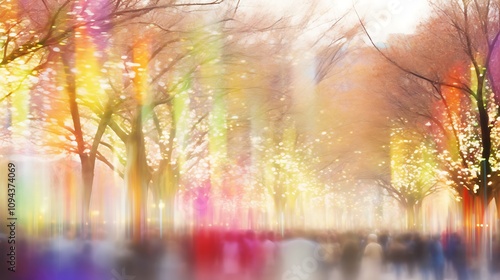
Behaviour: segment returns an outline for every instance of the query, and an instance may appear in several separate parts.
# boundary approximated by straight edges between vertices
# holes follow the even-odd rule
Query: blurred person
[[[96,232],[93,239],[88,242],[92,242],[89,244],[90,248],[88,248],[91,260],[95,265],[95,269],[97,269],[103,272],[109,272],[111,268],[115,265],[116,257],[118,250],[116,244],[111,240],[106,237],[106,232],[104,228],[102,228]]]
[[[216,251],[217,251],[215,239],[214,232],[205,228],[195,230],[193,237],[193,249],[194,253],[193,257],[194,265],[194,272],[195,274],[194,279],[199,280],[209,280],[214,278],[216,259],[217,256]]]
[[[252,230],[247,230],[244,234],[241,239],[241,255],[240,253],[241,258],[242,270],[243,274],[253,280],[255,278],[256,278],[261,266],[262,262],[262,258],[260,254],[260,246],[259,241],[256,237],[256,233]]]
[[[74,257],[78,253],[80,244],[76,239],[77,239],[76,231],[73,229],[67,229],[64,234],[60,236],[53,239],[51,243],[51,249],[57,256],[62,261],[68,261]]]
[[[458,234],[454,233],[450,237],[448,241],[448,248],[452,265],[456,273],[458,280],[468,280],[468,272],[466,256],[466,249],[464,244],[461,238]]]
[[[312,280],[322,280],[322,275],[319,266],[318,253],[319,249],[319,245],[315,242],[309,239],[307,239],[297,234],[289,236],[281,242],[279,249],[280,251],[281,269],[280,273],[276,279],[289,280],[305,279]]]
[[[241,248],[239,243],[237,239],[237,235],[233,232],[230,231],[226,233],[224,241],[222,243],[222,254],[221,271],[224,279],[230,279],[238,276],[241,271],[239,257],[241,254]]]
[[[270,231],[268,232],[263,232],[261,236],[261,253],[263,258],[261,275],[263,279],[268,280],[275,279],[275,274],[277,263],[278,251],[278,247],[275,240],[274,232]]]
[[[38,251],[35,255],[35,264],[36,264],[33,268],[34,272],[37,276],[37,280],[45,280],[54,279],[54,263],[53,259],[56,253],[52,249],[52,239],[45,237],[40,240]],[[49,234],[45,235],[49,236]]]
[[[370,234],[367,239],[367,244],[364,249],[362,265],[362,270],[364,275],[363,279],[367,279],[372,280],[381,279],[383,259],[383,250],[382,246],[378,242],[378,238],[376,234]]]
[[[496,276],[497,277],[493,279],[500,279],[500,243],[496,234],[492,238],[492,255],[490,263],[490,270],[493,277],[494,277]]]
[[[160,264],[160,258],[158,254],[157,248],[155,248],[156,244],[151,242],[152,241],[147,239],[143,241],[133,242],[128,244],[128,254],[122,254],[120,258],[116,261],[112,272],[129,276],[133,276],[137,279],[146,280],[154,280],[159,270]]]
[[[14,245],[15,246],[16,256],[15,272],[14,273],[7,271],[7,267],[4,268],[8,275],[15,275],[15,280],[31,280],[37,278],[36,267],[34,270],[34,264],[35,266],[37,261],[34,257],[34,250],[31,246],[35,245],[34,242],[29,241],[23,237],[17,239]],[[5,251],[0,251],[6,253],[10,252],[10,249]],[[7,258],[4,259],[7,260]]]
[[[179,257],[185,268],[184,272],[185,278],[190,280],[195,279],[195,252],[194,248],[193,239],[189,233],[185,233],[178,236],[177,241],[179,245],[179,249],[178,251]]]
[[[443,247],[443,251],[445,256],[445,276],[450,275],[454,273],[454,269],[453,267],[451,257],[452,259],[452,252],[451,252],[449,244],[450,244],[450,240],[453,234],[449,229],[446,229],[441,235],[441,243]]]
[[[138,251],[139,245],[130,241],[128,241],[123,243],[123,247],[117,256],[114,267],[111,271],[111,273],[115,272],[120,274],[124,273],[126,275],[142,276],[139,273],[136,262]]]
[[[0,232],[0,253],[1,251],[3,255],[4,252],[9,252],[9,248],[10,246],[8,243],[8,236],[2,232]],[[0,266],[0,270],[1,269],[5,271],[7,270],[9,266],[6,259],[6,261],[2,263]]]
[[[181,252],[181,247],[184,245],[176,238],[174,237],[165,241],[165,250],[164,250],[160,260],[160,264],[158,268],[158,272],[156,276],[155,280],[173,279],[180,280],[191,280],[190,276],[188,273],[188,265]],[[189,248],[183,248],[185,250]]]
[[[51,270],[52,279],[72,279],[76,277],[77,273],[77,264],[76,264],[78,255],[82,247],[82,243],[78,238],[76,230],[71,228],[65,230],[64,234],[52,240],[51,245],[49,250],[52,251],[48,254],[52,255],[49,266]]]
[[[391,262],[393,266],[396,277],[397,280],[401,280],[404,264],[408,263],[407,262],[407,248],[403,242],[403,236],[397,236],[396,238],[392,239],[388,247],[388,255]]]
[[[434,236],[429,243],[429,251],[430,265],[434,279],[435,280],[444,280],[445,258],[444,251],[439,236]]]
[[[417,264],[415,253],[415,248],[416,250],[414,236],[412,233],[405,233],[407,234],[403,234],[402,240],[405,247],[406,247],[405,254],[404,253],[405,258],[404,258],[407,269],[407,271],[409,275],[409,277],[413,278]]]
[[[323,265],[324,273],[328,276],[332,274],[338,263],[340,257],[341,249],[336,237],[334,234],[329,233],[324,235],[320,241],[321,251],[321,257]]]
[[[95,262],[93,262],[92,257],[93,246],[89,243],[85,243],[82,248],[81,252],[77,256],[75,260],[76,270],[76,274],[74,280],[90,280],[103,278],[104,276],[108,276],[108,270],[105,275],[102,271],[98,271],[96,268]]]
[[[360,247],[360,242],[355,236],[350,236],[346,238],[343,244],[341,253],[340,258],[340,268],[343,280],[353,280],[358,278],[360,267],[360,263],[362,255],[362,251]]]
[[[383,263],[382,268],[385,272],[386,271],[389,258],[388,253],[388,249],[391,238],[389,231],[385,230],[383,230],[379,236],[378,235],[379,243],[382,246],[384,255],[383,256]]]
[[[420,273],[423,280],[427,280],[429,277],[429,247],[428,240],[423,236],[417,233],[413,237],[413,256],[416,267]]]

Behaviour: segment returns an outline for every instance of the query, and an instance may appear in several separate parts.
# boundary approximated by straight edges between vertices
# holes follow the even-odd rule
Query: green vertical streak
[[[258,191],[266,191],[266,188],[271,185],[266,184],[267,179],[266,178],[269,172],[265,172],[266,170],[270,170],[270,166],[265,166],[264,170],[260,164],[261,162],[265,164],[269,165],[268,161],[265,160],[265,153],[259,151],[259,146],[265,145],[264,138],[265,140],[265,135],[263,133],[263,128],[265,127],[264,110],[263,102],[259,96],[258,92],[254,92],[251,90],[249,90],[246,95],[248,102],[250,105],[250,125],[251,127],[249,135],[251,143],[251,159],[252,169],[258,172],[258,177],[262,176],[260,180],[256,185],[260,183],[263,184],[262,190],[259,185]],[[272,196],[272,191],[267,190]]]
[[[180,151],[178,161],[178,166],[181,168],[186,160],[185,152],[187,145],[188,136],[190,127],[189,122],[189,95],[188,91],[191,87],[192,83],[189,75],[185,75],[182,80],[182,85],[179,89],[175,94],[173,100],[173,117],[174,123],[176,134],[176,143],[177,147]]]
[[[12,104],[11,113],[12,118],[11,122],[13,130],[13,135],[18,137],[23,135],[23,132],[28,128],[24,123],[27,119],[29,107],[29,91],[23,86],[21,90],[15,94],[11,95],[11,100]]]
[[[401,159],[401,155],[400,155],[402,147],[401,146],[401,142],[402,140],[398,134],[397,129],[393,128],[391,133],[390,150],[390,164],[391,173],[390,171],[391,179],[391,183],[395,183],[395,182],[398,178],[399,177],[397,171],[402,164]]]
[[[199,30],[196,35],[196,41],[199,48],[197,55],[199,59],[202,80],[206,89],[212,100],[209,117],[209,152],[211,159],[212,178],[211,181],[212,185],[216,186],[220,185],[220,178],[222,175],[222,167],[226,161],[227,153],[227,122],[226,118],[227,112],[226,103],[224,98],[225,94],[223,89],[224,83],[224,66],[222,62],[223,50],[221,35],[213,35],[204,30]]]
[[[471,85],[470,86],[471,90],[475,93],[477,93],[478,85],[477,77],[476,72],[476,71],[473,65],[471,65],[470,72],[471,81],[470,82]]]
[[[226,105],[221,93],[220,92],[215,94],[215,96],[210,115],[209,121],[210,125],[209,136],[210,141],[209,145],[209,149],[210,153],[215,159],[215,166],[220,166],[220,165],[227,154],[227,130],[226,113],[227,115]]]
[[[432,179],[434,172],[435,161],[435,157],[430,151],[430,149],[426,148],[425,147],[426,143],[422,143],[421,146],[423,149],[421,154],[422,162],[421,171],[422,169],[421,176],[424,182],[430,182]]]

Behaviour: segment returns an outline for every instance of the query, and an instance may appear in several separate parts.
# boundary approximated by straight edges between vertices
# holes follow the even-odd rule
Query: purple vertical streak
[[[81,17],[86,24],[86,29],[85,33],[89,36],[91,41],[96,47],[98,51],[104,51],[107,45],[108,38],[111,27],[109,19],[111,12],[109,0],[89,0],[87,1],[79,1],[78,7],[75,12]]]
[[[208,215],[209,201],[211,186],[210,182],[206,181],[204,182],[203,182],[202,186],[198,188],[195,194],[194,201],[194,208],[195,212],[198,216],[199,217],[204,217]]]
[[[497,40],[494,45],[492,51],[489,63],[489,67],[488,71],[489,77],[488,76],[493,91],[495,95],[495,99],[498,103],[500,100],[500,44],[499,40]]]

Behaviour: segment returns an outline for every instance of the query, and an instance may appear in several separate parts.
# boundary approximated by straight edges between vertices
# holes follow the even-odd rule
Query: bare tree
[[[454,186],[460,195],[466,192],[474,198],[473,209],[465,211],[477,216],[477,220],[482,220],[482,209],[494,198],[498,199],[497,136],[498,101],[495,83],[494,70],[496,66],[494,59],[500,33],[500,26],[498,22],[498,1],[457,1],[445,2],[434,5],[435,15],[425,24],[421,26],[416,35],[397,41],[392,41],[395,45],[386,50],[375,47],[386,59],[402,73],[407,84],[418,85],[419,91],[412,90],[407,93],[414,99],[421,99],[428,108],[412,116],[419,115],[420,120],[427,119],[430,133],[441,148],[445,147],[448,156],[444,157],[451,180],[460,183]],[[405,107],[417,113],[416,105],[411,106],[407,103]],[[441,112],[435,108],[442,108]]]

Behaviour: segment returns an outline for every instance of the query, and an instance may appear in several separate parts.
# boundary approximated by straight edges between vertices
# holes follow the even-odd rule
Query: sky
[[[332,18],[332,15],[337,16],[343,14],[354,6],[359,15],[365,19],[368,28],[373,38],[377,41],[384,41],[390,33],[411,33],[418,24],[427,17],[431,10],[427,0],[319,0],[317,11],[323,12],[323,17],[327,20]],[[260,9],[270,10],[279,15],[290,15],[299,14],[307,9],[315,1],[311,0],[241,0],[239,4],[248,7],[258,5]],[[353,12],[349,18],[352,22],[357,21],[357,18]]]

